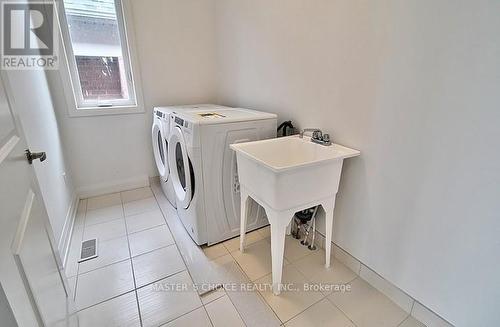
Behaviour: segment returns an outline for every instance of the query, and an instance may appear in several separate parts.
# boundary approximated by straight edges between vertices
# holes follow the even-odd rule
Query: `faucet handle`
[[[322,132],[319,130],[315,130],[312,135],[312,138],[317,140],[321,140],[323,137]]]
[[[323,145],[329,145],[333,144],[331,142],[330,135],[326,133],[325,133],[322,138],[322,141]]]

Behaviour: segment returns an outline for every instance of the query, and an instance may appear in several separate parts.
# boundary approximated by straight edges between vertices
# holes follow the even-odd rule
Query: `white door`
[[[28,160],[26,152],[27,148],[21,126],[15,112],[15,107],[8,97],[9,87],[6,76],[2,71],[0,83],[0,273],[0,285],[3,290],[9,308],[6,319],[15,318],[18,326],[68,326],[71,319],[77,319],[72,315],[74,306],[58,254],[55,251],[53,234],[33,169]],[[38,161],[43,158],[42,154],[32,164],[45,164]],[[0,316],[0,326],[4,318]]]

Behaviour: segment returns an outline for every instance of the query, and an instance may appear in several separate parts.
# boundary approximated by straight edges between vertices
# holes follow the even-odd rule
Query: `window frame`
[[[97,101],[85,100],[84,101],[74,54],[69,32],[63,0],[56,0],[58,4],[57,9],[62,51],[60,53],[60,71],[63,87],[67,102],[68,111],[69,117],[92,116],[122,114],[145,113],[144,109],[139,68],[136,52],[132,21],[132,17],[129,0],[114,0],[124,66],[128,66],[125,72],[129,94],[134,96],[135,100],[123,100],[118,99],[109,101],[110,105],[98,106]]]

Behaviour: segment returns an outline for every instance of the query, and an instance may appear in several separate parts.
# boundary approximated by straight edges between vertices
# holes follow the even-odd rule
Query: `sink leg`
[[[248,212],[248,200],[249,196],[247,191],[242,188],[240,190],[241,199],[240,226],[240,250],[243,254],[245,248],[246,228]]]
[[[271,227],[271,246],[272,268],[272,282],[273,292],[275,295],[279,295],[281,291],[282,270],[283,264],[284,253],[285,239],[285,234],[287,227],[289,220],[290,222],[291,217],[288,218],[288,213],[282,214],[274,212],[275,213],[267,212]],[[282,215],[287,215],[286,218]]]
[[[328,268],[330,267],[331,249],[332,243],[331,245],[332,240],[333,226],[333,218],[335,202],[335,196],[326,203],[323,203],[322,205],[325,212],[325,232],[326,236],[325,245],[326,258],[325,267]]]

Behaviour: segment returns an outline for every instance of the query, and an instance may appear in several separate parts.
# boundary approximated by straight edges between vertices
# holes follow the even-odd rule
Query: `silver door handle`
[[[25,151],[27,159],[30,165],[34,160],[39,159],[42,163],[45,159],[46,160],[47,157],[45,152],[32,152],[28,149]]]

